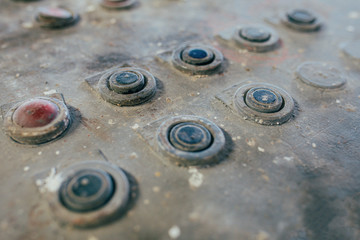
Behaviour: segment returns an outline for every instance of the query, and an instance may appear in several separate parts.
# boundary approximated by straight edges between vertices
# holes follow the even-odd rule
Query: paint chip
[[[181,231],[179,227],[175,225],[173,226],[169,229],[168,233],[171,239],[176,239],[181,235]]]
[[[188,181],[189,181],[190,186],[194,188],[198,188],[202,185],[203,181],[203,174],[202,174],[195,168],[191,168],[190,167],[189,172],[191,175],[191,176]]]

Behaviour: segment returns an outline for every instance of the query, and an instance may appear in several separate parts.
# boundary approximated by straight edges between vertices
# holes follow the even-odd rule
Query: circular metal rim
[[[129,0],[118,2],[112,2],[112,3],[108,1],[103,0],[100,5],[108,9],[128,9],[134,6],[137,2],[137,0]]]
[[[233,38],[235,42],[240,48],[247,49],[248,51],[261,53],[262,52],[266,52],[274,50],[279,47],[280,43],[280,39],[278,33],[274,30],[273,29],[266,26],[260,25],[248,25],[244,26],[241,26],[236,29]],[[243,38],[242,38],[240,34],[243,28],[247,28],[249,27],[256,28],[260,28],[265,30],[269,32],[271,34],[270,39],[265,42],[255,42],[249,41]]]
[[[101,76],[100,81],[99,79],[98,86],[99,92],[102,98],[106,101],[112,104],[120,106],[133,106],[138,105],[147,101],[155,95],[156,91],[156,81],[154,76],[150,73],[145,70],[138,68],[127,67],[125,68],[120,68],[113,70],[109,71]],[[144,88],[138,92],[127,94],[120,94],[114,91],[109,88],[109,79],[112,74],[118,71],[137,71],[141,73],[144,77],[145,83]]]
[[[208,129],[203,126],[196,123],[190,123],[192,124],[184,123],[180,123],[171,128],[169,132],[169,142],[176,148],[182,150],[187,147],[191,148],[191,150],[187,151],[188,152],[197,152],[202,151],[208,148],[212,144],[213,138],[211,134]],[[203,146],[199,145],[197,150],[192,149],[196,147],[191,145],[192,144],[183,143],[183,146],[181,141],[175,136],[172,134],[176,134],[180,129],[190,125],[194,126],[200,129],[200,131],[203,131],[204,136],[208,136],[205,139],[205,141],[201,141],[202,144],[203,142]]]
[[[275,107],[275,110],[273,110],[269,108],[263,108],[263,113],[271,113],[276,112],[281,109],[281,108],[283,104],[283,99],[281,95],[273,89],[265,88],[250,88],[245,97],[245,103],[251,108],[256,111],[255,107],[260,106],[261,108],[261,104],[259,104],[252,100],[249,96],[249,92],[252,91],[252,93],[254,93],[258,90],[269,90],[275,97],[277,101],[278,99],[278,103]],[[249,106],[250,102],[252,106]]]
[[[288,14],[292,12],[294,10],[289,10],[291,11],[286,11],[281,17],[281,22],[288,27],[296,30],[305,32],[318,31],[322,26],[322,21],[320,17],[316,14],[311,11],[307,10],[306,11],[310,12],[312,15],[316,17],[315,21],[313,23],[307,24],[299,24],[289,21],[288,16]]]
[[[117,71],[119,72],[115,72],[110,76],[109,81],[109,88],[120,94],[129,94],[134,93],[141,90],[144,87],[145,83],[144,76],[138,71]],[[115,76],[117,74],[125,73],[126,72],[130,72],[138,76],[138,78],[135,82],[128,84],[120,85],[122,84],[117,84]]]
[[[200,75],[202,74],[207,75],[212,73],[216,71],[222,65],[224,58],[221,52],[214,48],[210,46],[207,46],[199,44],[193,44],[189,43],[191,44],[183,44],[173,51],[172,58],[172,63],[175,68],[183,72],[195,75]],[[203,48],[208,50],[213,53],[214,56],[213,61],[208,64],[204,65],[194,65],[187,63],[186,62],[182,60],[182,52],[188,48]]]
[[[105,205],[112,196],[113,194],[113,190],[114,186],[113,181],[110,175],[106,172],[100,169],[83,169],[78,171],[71,176],[71,179],[64,181],[61,185],[59,189],[59,197],[61,202],[69,208],[73,209],[73,211],[78,212],[88,212],[101,208],[101,206]],[[108,182],[108,185],[104,184],[100,187],[99,191],[89,197],[86,201],[81,197],[78,196],[73,192],[71,190],[74,185],[72,184],[76,179],[73,178],[78,175],[79,172],[89,171],[89,170],[94,172],[98,175],[100,175],[101,180],[105,180],[102,182]],[[92,204],[96,205],[91,207],[89,209],[85,209]]]
[[[332,68],[336,70],[336,71],[339,75],[339,78],[337,78],[343,80],[337,84],[329,85],[325,85],[319,84],[315,82],[311,81],[312,80],[302,75],[300,72],[304,66],[317,64],[318,65],[322,65],[325,63],[317,62],[304,62],[298,66],[295,72],[296,77],[302,82],[310,86],[318,88],[331,90],[335,89],[339,89],[343,87],[347,82],[347,80],[344,76],[340,76],[342,75],[342,71],[335,67],[331,65],[325,64]]]
[[[193,65],[201,66],[206,65],[210,63],[214,60],[214,52],[207,48],[204,48],[200,49],[206,53],[206,57],[199,59],[194,58],[189,55],[189,53],[193,50],[198,49],[196,48],[187,48],[182,51],[181,56],[182,60],[187,63]]]
[[[185,116],[179,116],[173,117],[167,120],[161,124],[156,134],[157,145],[160,152],[171,159],[169,160],[177,165],[184,166],[207,165],[219,162],[221,160],[219,156],[223,150],[225,146],[225,136],[223,132],[217,125],[206,119],[201,117],[184,115]],[[189,152],[180,150],[174,147],[171,143],[168,137],[170,132],[172,128],[178,124],[187,122],[199,124],[203,126],[211,133],[213,140],[211,145],[206,149],[202,151],[196,152]]]
[[[91,227],[99,225],[112,219],[115,215],[120,214],[125,208],[128,203],[130,195],[130,184],[126,175],[120,167],[112,164],[100,161],[88,161],[73,165],[66,169],[61,174],[61,178],[65,181],[79,170],[92,168],[96,169],[100,169],[108,173],[113,178],[115,189],[113,195],[109,201],[102,207],[90,212],[75,212],[68,209],[60,202],[59,192],[61,183],[57,191],[49,193],[48,198],[50,208],[57,219],[62,223],[66,225],[71,225],[75,227]]]
[[[295,108],[295,104],[293,98],[284,90],[271,84],[263,83],[253,83],[251,84],[247,84],[239,88],[236,92],[234,96],[234,105],[239,114],[243,116],[245,120],[246,119],[250,119],[259,124],[264,125],[280,125],[286,122],[290,119],[293,114]],[[283,99],[283,106],[280,111],[273,113],[266,113],[258,112],[252,109],[246,104],[245,99],[246,94],[250,89],[255,87],[264,87],[268,88],[273,89],[279,93]]]
[[[14,140],[19,143],[25,144],[29,144],[34,145],[48,142],[55,139],[63,133],[69,127],[71,120],[69,111],[65,103],[57,99],[44,97],[36,97],[18,103],[9,110],[5,116],[4,127],[6,134],[10,136]],[[51,122],[45,126],[32,128],[28,128],[22,127],[16,124],[13,120],[13,115],[17,108],[23,104],[30,101],[36,100],[40,99],[52,102],[52,103],[56,104],[59,109],[59,113],[57,117]]]

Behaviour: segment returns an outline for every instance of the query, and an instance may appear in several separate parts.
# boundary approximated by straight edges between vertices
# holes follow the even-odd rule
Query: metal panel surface
[[[124,239],[232,239],[257,240],[360,240],[360,113],[360,65],[359,46],[360,6],[357,0],[338,1],[334,0],[299,1],[273,0],[256,0],[250,1],[228,0],[221,1],[209,0],[142,0],[131,8],[119,10],[103,8],[97,0],[29,1],[0,0],[0,102],[2,112],[1,125],[12,103],[40,96],[51,96],[55,93],[62,93],[72,118],[71,126],[58,140],[39,145],[27,145],[16,143],[3,131],[0,135],[1,166],[0,171],[0,239],[82,239],[91,240]],[[90,228],[76,228],[58,220],[51,208],[47,194],[53,184],[58,185],[56,176],[73,165],[88,161],[104,161],[120,167],[125,171],[130,183],[130,199],[125,211],[109,221]],[[225,137],[225,149],[215,164],[191,166],[179,166],[158,150],[158,129],[165,120],[181,115],[198,116],[209,120],[220,127]],[[271,127],[242,117],[234,104],[234,94],[239,87],[251,83],[266,83],[281,87],[294,99],[295,109],[289,121]],[[151,73],[156,78],[157,92],[149,101],[135,106],[116,106],[103,100],[96,87],[101,75],[119,66],[141,68]],[[211,46],[221,52],[225,59],[216,73],[195,75],[180,71],[173,66],[171,53],[179,46],[188,42]],[[258,53],[239,48],[231,38],[237,27],[250,24],[260,24],[275,30],[280,38],[279,47],[268,52]],[[343,76],[346,80],[345,85],[335,89],[326,89],[306,84],[296,74],[298,67],[305,62],[319,62],[333,65],[342,72],[342,76],[335,74],[336,81]],[[39,7],[64,5],[80,15],[80,21],[68,28],[58,29],[41,28],[35,19]],[[285,12],[293,8],[310,9],[318,15],[322,23],[321,29],[313,32],[300,32],[280,22]],[[314,71],[309,72],[331,78],[331,73]]]

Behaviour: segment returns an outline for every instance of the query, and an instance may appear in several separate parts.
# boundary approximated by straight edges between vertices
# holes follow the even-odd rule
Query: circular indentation
[[[211,133],[203,126],[199,124],[193,123],[181,123],[171,128],[170,135],[169,139],[172,145],[176,148],[185,151],[192,152],[196,152],[201,151],[207,148],[211,145],[212,139]]]
[[[342,44],[341,48],[342,48],[343,53],[348,57],[355,63],[356,63],[360,64],[360,40],[355,40]]]
[[[63,203],[65,207],[72,211],[81,212],[86,212],[90,211],[95,210],[105,205],[112,196],[114,189],[114,187],[111,176],[106,172],[102,170],[98,169],[85,169],[77,172],[72,176],[65,182],[63,182],[60,191],[60,198]]]
[[[119,215],[125,210],[129,200],[130,187],[128,178],[121,168],[107,162],[99,161],[88,161],[71,166],[58,174],[58,178],[61,183],[58,190],[48,192],[49,205],[54,215],[62,224],[66,224],[77,227],[93,227],[105,223]]]
[[[64,102],[54,98],[39,97],[37,98],[31,99],[14,105],[6,114],[4,124],[4,128],[7,134],[14,140],[20,143],[27,144],[41,144],[55,139],[63,133],[67,129],[70,124],[70,116],[69,111]]]
[[[206,119],[194,116],[178,116],[169,119],[161,124],[157,133],[157,140],[159,151],[167,157],[173,162],[178,165],[188,166],[197,165],[206,165],[219,162],[225,146],[225,137],[223,132],[218,126]]]
[[[246,40],[253,42],[265,42],[269,40],[271,36],[271,33],[262,28],[248,27],[241,29],[240,34],[240,36]]]
[[[322,24],[321,23],[320,17],[316,15],[310,11],[305,9],[296,9],[286,12],[281,18],[281,22],[288,27],[300,31],[316,31],[320,29]]]
[[[102,0],[101,5],[106,8],[113,9],[128,9],[134,6],[137,2],[136,0]]]
[[[254,110],[259,112],[268,113],[273,113],[279,111],[282,106],[283,102],[283,100],[280,94],[275,90],[267,88],[251,88],[246,94],[245,101],[248,106]]]
[[[218,70],[221,65],[223,61],[223,55],[217,50],[211,47],[197,44],[184,44],[179,47],[173,52],[172,61],[174,67],[181,71],[191,74],[196,75],[206,74],[210,74]]]
[[[56,104],[50,101],[42,99],[34,99],[34,100],[26,102],[19,106],[15,111],[13,115],[13,122],[23,128],[29,128],[42,127],[52,122],[58,115],[60,110]]]
[[[58,7],[57,8],[49,7],[44,7],[40,8],[37,16],[36,19],[39,23],[41,27],[50,28],[60,28],[70,26],[75,24],[79,19],[79,15],[75,14],[71,11],[67,9]]]
[[[287,14],[289,21],[290,21],[297,24],[311,24],[315,22],[316,21],[316,17],[310,12],[306,10],[302,9],[296,9],[288,13]]]
[[[252,84],[248,84],[241,87],[236,91],[234,98],[234,105],[236,109],[243,118],[252,120],[260,124],[265,125],[279,125],[284,123],[290,119],[293,114],[295,106],[294,100],[292,98],[287,92],[282,89],[270,84],[262,83],[256,83]]]
[[[109,80],[109,88],[114,91],[120,94],[127,94],[139,92],[142,88],[143,89],[145,84],[144,77],[139,71],[121,71],[121,70],[117,72],[114,72],[111,76]]]
[[[296,74],[299,79],[305,83],[312,86],[325,89],[333,89],[342,87],[346,82],[346,78],[342,72],[338,69],[331,65],[325,63],[315,62],[306,62],[297,67]]]
[[[102,76],[99,81],[98,84],[99,93],[104,100],[118,106],[132,106],[137,105],[143,103],[147,101],[155,95],[156,91],[156,81],[154,76],[148,72],[142,69],[129,67],[127,68],[121,68],[109,71]],[[129,73],[137,75],[137,79],[134,83],[126,84],[121,84],[116,80],[119,75],[125,73]]]
[[[265,52],[274,50],[280,46],[280,40],[278,34],[273,29],[260,25],[250,25],[248,26],[239,27],[234,33],[233,38],[236,44],[241,48],[246,49],[253,52]]]

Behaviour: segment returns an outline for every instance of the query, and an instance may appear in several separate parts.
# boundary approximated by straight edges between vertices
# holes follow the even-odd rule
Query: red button
[[[41,127],[46,125],[50,123],[57,117],[59,113],[59,109],[57,105],[49,101],[41,99],[35,99],[37,100],[32,100],[24,103],[18,107],[15,111],[13,115],[13,121],[18,125],[22,127],[28,128]]]

